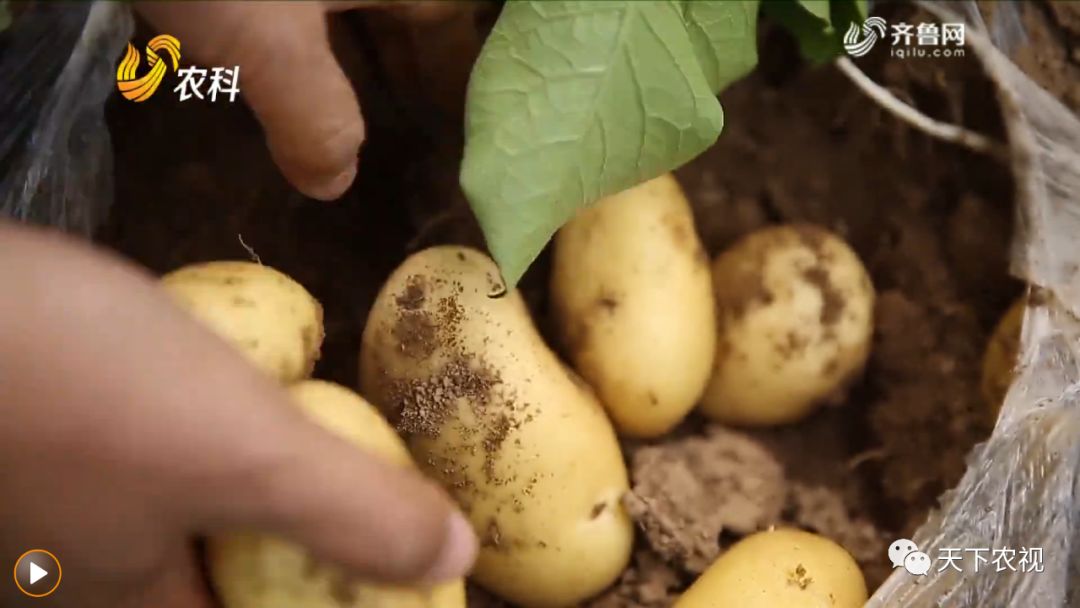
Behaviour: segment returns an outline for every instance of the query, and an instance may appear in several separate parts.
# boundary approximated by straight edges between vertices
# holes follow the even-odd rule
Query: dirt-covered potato
[[[336,567],[315,563],[304,549],[282,539],[254,534],[233,534],[211,539],[208,546],[208,557],[212,580],[225,608],[465,608],[464,582],[460,580],[421,590],[348,580]],[[346,388],[326,382],[310,380],[293,385],[290,390],[295,403],[313,420],[358,446],[403,466],[411,466],[411,459],[404,444],[374,407]]]
[[[472,576],[476,583],[521,606],[571,606],[600,591],[614,581],[629,561],[634,527],[619,502],[628,487],[628,476],[614,431],[595,395],[551,352],[535,328],[518,291],[505,292],[496,265],[483,254],[467,248],[446,246],[427,249],[408,258],[389,278],[374,303],[363,334],[360,367],[363,390],[384,411],[406,437],[415,459],[429,474],[440,479],[468,515],[483,544]]]
[[[584,210],[559,231],[555,239],[551,296],[557,331],[577,371],[593,386],[620,433],[638,437],[656,437],[672,429],[696,405],[710,376],[717,336],[709,262],[696,233],[691,207],[674,177],[669,173],[603,200]]]
[[[795,422],[808,414],[822,401],[838,395],[862,369],[869,353],[873,329],[874,290],[867,272],[854,252],[840,238],[820,228],[806,225],[769,227],[747,235],[717,257],[713,264],[713,280],[717,303],[719,332],[714,372],[702,399],[701,411],[721,423],[752,426],[763,426]]]
[[[778,529],[754,534],[735,544],[707,569],[675,603],[675,608],[862,608],[868,599],[866,582],[854,559],[841,547],[829,539],[803,531],[791,529]]]
[[[993,419],[996,419],[1012,381],[1017,360],[1026,301],[1026,297],[1021,297],[1012,304],[996,325],[984,353],[980,388]]]
[[[182,306],[239,349],[258,367],[286,384],[309,376],[318,357],[324,335],[322,309],[317,300],[299,284],[283,273],[264,265],[239,261],[218,261],[187,266],[165,275],[161,280],[164,286]]]

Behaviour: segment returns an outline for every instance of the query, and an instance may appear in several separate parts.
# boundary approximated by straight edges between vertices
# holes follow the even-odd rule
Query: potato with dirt
[[[482,544],[472,579],[505,599],[522,606],[566,606],[578,603],[609,586],[629,563],[634,528],[619,501],[628,488],[628,476],[613,427],[589,387],[557,358],[540,336],[518,291],[507,292],[497,267],[485,254],[463,247],[441,245],[409,256],[391,275],[373,304],[362,338],[360,369],[363,389],[404,434],[416,461],[431,475],[441,480],[470,518]]]
[[[1009,388],[1014,378],[1027,297],[1021,297],[1014,302],[998,321],[984,351],[982,366],[980,388],[992,420],[996,420]]]
[[[242,352],[251,362],[281,382],[291,383],[311,375],[324,337],[322,306],[304,287],[286,275],[270,267],[255,263],[239,261],[216,261],[187,266],[167,274],[161,280],[164,287],[180,305]]]
[[[855,561],[843,548],[825,537],[794,529],[777,529],[757,533],[736,543],[709,567],[674,604],[675,608],[714,608],[727,607],[750,608],[862,608],[869,597],[864,577]]]
[[[225,608],[465,608],[464,582],[460,579],[428,589],[368,583],[348,579],[338,568],[316,563],[304,549],[283,539],[250,533],[234,533],[211,539],[208,544],[208,559],[212,580]],[[357,446],[403,467],[414,466],[405,445],[375,408],[349,389],[329,382],[306,380],[289,388],[294,403],[311,419]]]
[[[666,174],[604,199],[582,211],[556,234],[550,295],[558,334],[575,368],[596,391],[621,435],[646,438],[661,436],[680,422],[699,400],[711,373],[716,339],[715,307],[708,259],[696,232],[691,206],[673,175]]]
[[[842,239],[819,227],[808,225],[772,226],[747,234],[713,261],[713,280],[717,303],[719,331],[714,372],[702,398],[701,409],[705,415],[721,423],[745,426],[769,426],[796,422],[811,413],[822,401],[837,399],[864,366],[870,350],[873,331],[874,290],[869,275],[856,254]]]

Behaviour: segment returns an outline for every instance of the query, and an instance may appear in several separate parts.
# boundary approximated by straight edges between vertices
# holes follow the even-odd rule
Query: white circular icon
[[[926,553],[919,551],[912,551],[905,556],[903,565],[906,571],[915,576],[924,576],[930,571],[930,558]]]
[[[905,559],[910,553],[918,551],[917,545],[911,539],[897,539],[888,547],[888,556],[894,568],[905,567]]]

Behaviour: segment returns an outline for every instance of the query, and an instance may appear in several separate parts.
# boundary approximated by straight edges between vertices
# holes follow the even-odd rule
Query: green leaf
[[[831,24],[830,0],[798,0],[800,5],[808,12],[815,17],[827,24]]]
[[[843,49],[840,39],[830,25],[806,9],[803,2],[796,2],[792,0],[770,0],[763,3],[763,7],[769,16],[778,22],[794,35],[799,45],[802,55],[815,64],[825,63],[836,57]]]
[[[868,6],[866,0],[833,0],[832,5],[832,21],[833,27],[842,43],[842,37],[852,23],[861,26],[866,19]]]
[[[868,15],[868,0],[833,0],[829,1],[809,0],[770,0],[762,3],[769,16],[779,22],[796,37],[802,53],[810,62],[818,65],[831,61],[844,52],[842,38],[852,22],[861,25]]]
[[[684,20],[699,63],[714,93],[718,93],[730,84],[748,74],[757,64],[756,34],[758,10],[758,0],[714,1],[687,0],[684,5]]]
[[[0,31],[4,30],[10,25],[12,20],[11,15],[7,6],[7,0],[0,0]]]
[[[842,38],[852,22],[861,25],[867,16],[868,0],[832,0],[828,2],[813,0],[771,0],[763,3],[767,13],[792,33],[798,41],[802,55],[811,62],[818,65],[831,61],[844,52]]]
[[[466,145],[460,181],[509,289],[514,286],[557,229],[584,206],[684,164],[714,143],[722,128],[723,112],[701,67],[683,20],[683,4],[675,2],[521,0],[507,2],[475,65],[467,94]]]

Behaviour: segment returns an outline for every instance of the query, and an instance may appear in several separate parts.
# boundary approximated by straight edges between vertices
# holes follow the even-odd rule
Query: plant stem
[[[885,109],[898,118],[926,134],[938,139],[960,145],[978,153],[987,154],[1001,160],[1007,160],[1009,156],[1008,147],[985,136],[957,125],[939,121],[928,116],[900,100],[884,87],[873,81],[847,57],[841,57],[836,60],[837,67],[863,92]]]

